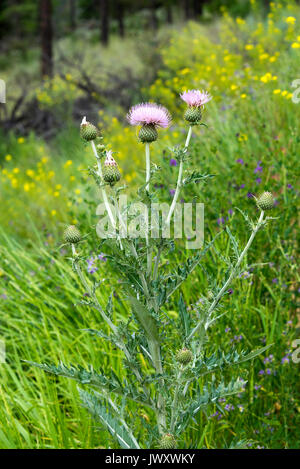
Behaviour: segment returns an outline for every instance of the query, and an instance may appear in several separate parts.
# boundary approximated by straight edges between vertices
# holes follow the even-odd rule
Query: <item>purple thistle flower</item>
[[[170,166],[177,166],[177,160],[175,159],[171,159],[170,162]]]
[[[171,121],[171,117],[167,109],[164,107],[155,103],[142,103],[132,107],[127,115],[127,118],[130,124],[134,126],[148,124],[152,124],[155,126],[163,128],[167,128]]]
[[[213,98],[207,92],[193,89],[195,90],[191,90],[185,91],[181,94],[180,95],[181,99],[187,103],[189,107],[198,107],[202,106],[210,101]]]

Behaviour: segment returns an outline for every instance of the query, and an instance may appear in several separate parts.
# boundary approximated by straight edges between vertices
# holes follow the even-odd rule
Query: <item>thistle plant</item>
[[[118,294],[128,305],[129,317],[113,320],[113,295],[111,291],[108,303],[104,305],[98,282],[92,283],[82,268],[84,260],[81,247],[85,240],[76,227],[70,226],[65,230],[64,241],[70,246],[72,265],[86,293],[82,304],[95,310],[101,317],[98,330],[89,329],[85,332],[94,335],[96,340],[109,340],[118,350],[123,362],[123,369],[119,375],[114,369],[109,374],[95,370],[92,365],[80,366],[41,364],[33,364],[47,372],[76,380],[79,384],[79,394],[83,404],[98,422],[102,424],[121,448],[158,448],[167,449],[191,447],[191,442],[187,440],[188,430],[198,413],[225,397],[242,392],[245,382],[239,378],[225,380],[224,371],[238,366],[264,352],[270,345],[251,351],[238,352],[234,347],[228,352],[221,350],[210,352],[209,332],[212,327],[216,327],[218,319],[226,313],[222,302],[230,286],[243,271],[246,256],[256,235],[271,218],[265,216],[265,210],[272,209],[274,202],[272,194],[266,192],[256,200],[259,216],[255,223],[245,213],[241,212],[250,228],[250,235],[244,248],[240,249],[237,239],[227,227],[227,232],[235,257],[226,259],[228,268],[222,283],[208,277],[210,289],[204,302],[191,313],[180,293],[180,287],[198,267],[203,267],[206,253],[213,248],[219,235],[192,253],[183,263],[168,270],[166,260],[173,258],[174,240],[163,236],[163,232],[173,219],[177,201],[183,186],[208,179],[206,175],[185,168],[190,162],[189,149],[193,128],[202,124],[203,107],[212,98],[206,93],[195,89],[182,93],[181,97],[188,105],[184,117],[188,125],[185,143],[170,150],[179,162],[176,190],[166,216],[158,218],[158,236],[152,237],[153,221],[150,215],[152,204],[159,201],[153,182],[160,168],[150,161],[150,144],[154,145],[159,136],[160,128],[166,129],[170,123],[170,115],[164,107],[151,103],[137,105],[130,110],[127,117],[131,125],[140,126],[137,139],[145,145],[146,169],[145,183],[138,191],[136,200],[121,206],[120,199],[126,187],[118,185],[121,175],[111,151],[107,150],[96,127],[83,119],[80,132],[83,139],[90,144],[97,164],[90,171],[99,187],[110,225],[108,237],[104,241],[110,266],[122,281]],[[140,229],[139,234],[134,236],[127,232],[127,220],[133,220],[132,209],[135,201],[147,208],[138,225]],[[178,309],[176,319],[168,315],[168,304],[177,295]],[[83,235],[87,229],[80,227]],[[254,203],[250,210],[256,209]]]

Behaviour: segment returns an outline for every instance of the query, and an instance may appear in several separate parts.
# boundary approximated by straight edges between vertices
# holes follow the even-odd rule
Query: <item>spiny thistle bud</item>
[[[201,122],[202,112],[200,107],[188,107],[184,115],[184,119],[192,125],[196,125],[200,123]]]
[[[97,144],[96,147],[97,151],[100,153],[101,153],[105,151],[105,145],[100,143],[101,144]]]
[[[264,211],[267,210],[271,210],[274,206],[274,199],[272,193],[268,192],[263,192],[265,193],[261,194],[257,200],[257,205],[260,209]]]
[[[78,243],[81,239],[81,234],[79,230],[74,225],[70,225],[65,229],[64,234],[64,241],[67,243],[74,244]]]
[[[186,365],[191,362],[193,358],[193,354],[192,353],[189,349],[185,348],[184,348],[180,350],[179,350],[176,355],[176,359],[180,364],[185,365]]]
[[[112,186],[117,182],[120,180],[121,176],[118,166],[115,160],[112,155],[112,151],[108,151],[106,154],[106,158],[104,162],[103,171],[103,177],[104,181],[108,183]]]
[[[164,434],[166,435],[163,435],[161,439],[160,438],[159,447],[161,449],[176,449],[177,445],[175,438],[172,434],[168,433]]]
[[[95,139],[98,135],[98,129],[92,124],[86,120],[86,118],[85,116],[82,120],[80,128],[80,134],[83,139],[87,141],[90,141]]]
[[[152,124],[146,124],[141,127],[141,128],[138,135],[139,136],[139,140],[143,143],[150,143],[157,140],[158,136],[158,133],[155,126]]]

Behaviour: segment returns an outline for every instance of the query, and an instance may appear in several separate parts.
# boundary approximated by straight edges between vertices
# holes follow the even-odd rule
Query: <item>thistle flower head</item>
[[[70,244],[74,244],[78,243],[81,239],[81,234],[79,230],[74,225],[71,225],[67,226],[64,232],[64,240],[65,242]]]
[[[104,165],[107,166],[117,166],[117,164],[115,160],[112,155],[112,151],[110,150],[106,152],[106,158],[104,162]]]
[[[87,121],[85,116],[84,116],[81,123],[80,128],[80,134],[81,136],[84,140],[89,141],[96,139],[98,135],[98,130],[94,125]]]
[[[264,193],[260,195],[256,202],[257,202],[257,206],[262,210],[264,211],[267,210],[271,210],[274,206],[274,198],[271,192],[265,192]]]
[[[186,102],[190,107],[200,107],[208,102],[213,98],[207,92],[198,90],[187,90],[189,91],[184,91],[180,96],[182,100]]]
[[[127,115],[127,118],[130,124],[134,126],[141,125],[151,125],[155,127],[167,128],[171,121],[171,117],[167,109],[160,105],[153,103],[142,103],[132,107]]]
[[[162,449],[176,449],[177,444],[174,436],[170,433],[165,433],[161,438],[159,442],[159,448]]]
[[[103,177],[104,181],[108,183],[112,186],[117,182],[120,180],[121,176],[118,166],[115,160],[112,155],[112,151],[107,151],[106,154],[106,158],[104,162],[103,173]]]
[[[176,355],[176,359],[179,363],[183,365],[187,365],[189,363],[193,360],[193,354],[189,349],[185,348],[179,350]]]

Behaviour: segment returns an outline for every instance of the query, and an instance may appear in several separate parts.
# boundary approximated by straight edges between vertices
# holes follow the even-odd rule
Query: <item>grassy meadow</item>
[[[259,232],[247,256],[245,272],[233,285],[224,302],[225,313],[210,336],[212,352],[221,347],[229,351],[233,344],[241,351],[272,344],[267,353],[245,364],[240,374],[245,381],[244,392],[212,406],[197,417],[185,438],[193,448],[233,448],[238,441],[249,440],[248,446],[254,448],[299,448],[300,432],[299,365],[292,358],[294,340],[300,336],[299,308],[297,304],[300,290],[297,258],[299,154],[300,142],[300,105],[294,100],[296,89],[291,83],[299,78],[300,42],[300,6],[292,2],[271,2],[269,15],[263,15],[258,3],[253,0],[250,13],[244,17],[234,16],[224,8],[218,17],[202,24],[193,21],[161,27],[154,42],[147,32],[139,32],[141,41],[130,36],[123,41],[115,36],[107,49],[97,57],[98,45],[88,33],[79,30],[74,38],[61,38],[56,49],[71,58],[75,51],[84,54],[84,67],[106,86],[111,78],[105,71],[122,75],[130,63],[132,86],[125,97],[132,103],[151,100],[167,106],[173,117],[171,129],[161,131],[157,145],[153,146],[153,161],[165,171],[156,173],[155,188],[166,202],[171,202],[177,178],[177,163],[170,161],[169,147],[183,142],[186,131],[179,94],[184,90],[198,88],[208,90],[214,98],[205,108],[204,119],[206,126],[194,127],[189,159],[194,169],[214,176],[205,182],[183,188],[182,200],[205,203],[205,240],[220,232],[217,242],[182,288],[183,298],[191,311],[202,302],[209,289],[204,272],[217,286],[228,266],[219,260],[231,250],[226,227],[236,234],[242,247],[250,232],[240,210],[253,219],[258,215],[254,197],[265,190],[274,193],[276,205],[272,213],[274,219],[263,232]],[[91,148],[80,140],[78,123],[71,116],[81,93],[74,85],[79,72],[66,65],[42,85],[36,78],[37,56],[34,48],[23,62],[8,57],[3,66],[5,80],[17,80],[18,73],[25,73],[34,81],[31,96],[35,95],[42,109],[55,109],[63,124],[50,139],[34,134],[0,133],[0,337],[6,345],[6,361],[0,365],[0,448],[106,448],[115,446],[107,432],[102,431],[81,406],[75,382],[47,375],[21,361],[78,364],[93,363],[94,368],[120,370],[120,355],[111,344],[82,331],[88,328],[105,328],[96,312],[80,303],[84,292],[72,269],[68,247],[62,245],[62,234],[66,224],[76,224],[86,237],[83,247],[86,258],[86,275],[91,279],[107,279],[99,291],[99,303],[107,304],[110,291],[114,290],[114,314],[117,321],[128,316],[128,303],[118,292],[119,281],[105,256],[105,245],[101,245],[95,234],[96,210],[100,196],[88,171],[93,162]],[[106,143],[115,152],[124,182],[132,193],[144,177],[144,156],[142,143],[137,143],[136,130],[126,123],[127,108],[107,96],[99,96],[99,110],[89,118],[99,125]],[[174,267],[191,255],[178,240],[173,260]],[[133,422],[138,412],[147,422],[154,418],[146,409],[132,405],[131,418]],[[169,303],[165,315],[177,318],[179,293]],[[137,427],[137,434],[146,430]]]

